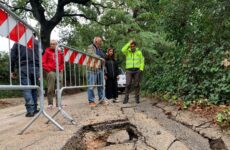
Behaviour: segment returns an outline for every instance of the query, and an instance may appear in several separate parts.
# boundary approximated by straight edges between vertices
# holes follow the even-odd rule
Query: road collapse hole
[[[103,122],[95,124],[88,125],[81,128],[78,132],[74,134],[74,136],[69,139],[62,149],[65,150],[93,150],[98,149],[105,148],[111,145],[121,144],[128,143],[135,143],[141,135],[140,134],[135,126],[131,124],[128,120],[123,119],[121,120],[115,120]]]

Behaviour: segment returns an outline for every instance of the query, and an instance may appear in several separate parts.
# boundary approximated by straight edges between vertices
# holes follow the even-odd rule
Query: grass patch
[[[0,99],[3,98],[11,98],[18,97],[22,97],[22,91],[16,90],[2,90],[4,91],[0,91]]]

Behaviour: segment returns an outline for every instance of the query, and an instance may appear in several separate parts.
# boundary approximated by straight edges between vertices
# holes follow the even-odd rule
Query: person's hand
[[[132,39],[128,42],[133,43],[135,41]]]
[[[105,59],[101,58],[102,60],[102,64],[105,65]]]
[[[13,72],[12,71],[11,76],[12,79],[16,79],[17,77],[15,72]]]
[[[104,78],[106,80],[109,78],[105,75]]]
[[[118,81],[120,77],[119,76],[115,77],[117,78]]]

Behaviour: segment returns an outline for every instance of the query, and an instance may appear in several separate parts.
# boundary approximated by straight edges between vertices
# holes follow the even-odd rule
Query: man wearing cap
[[[140,84],[142,72],[144,68],[144,58],[140,49],[136,47],[136,43],[134,40],[130,40],[122,49],[122,53],[126,56],[126,81],[125,98],[122,104],[127,104],[129,99],[129,94],[131,87],[132,80],[134,80],[135,93],[135,97],[136,103],[140,103]]]

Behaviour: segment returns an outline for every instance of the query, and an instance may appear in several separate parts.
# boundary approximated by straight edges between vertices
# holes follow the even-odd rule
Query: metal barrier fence
[[[55,52],[56,64],[56,81],[60,81],[60,73],[64,73],[63,74],[63,85],[60,85],[60,82],[55,82],[57,83],[57,87],[56,91],[58,103],[58,111],[51,117],[53,118],[60,112],[62,113],[64,117],[68,119],[72,124],[76,124],[73,118],[67,113],[63,110],[62,103],[62,96],[63,90],[69,89],[84,88],[89,88],[89,87],[93,89],[95,87],[102,88],[103,93],[100,93],[104,96],[105,96],[104,89],[104,69],[103,60],[95,55],[95,56],[90,55],[84,52],[62,45],[57,45]],[[62,51],[63,54],[64,52],[64,60],[65,60],[63,72],[59,72],[58,55],[58,51]]]
[[[9,77],[8,79],[5,79],[5,83],[3,84],[0,83],[0,90],[21,90],[25,91],[32,90],[36,93],[38,89],[40,96],[40,110],[35,116],[23,129],[19,134],[23,134],[26,129],[42,114],[57,127],[61,130],[63,130],[63,128],[45,112],[44,107],[43,81],[42,55],[41,42],[40,36],[37,41],[33,34],[39,35],[36,30],[35,30],[29,25],[12,12],[5,7],[5,6],[0,3],[0,36],[4,37],[8,39],[8,44],[9,48],[8,55]],[[15,77],[14,72],[14,68],[17,68],[17,77]],[[12,49],[10,49],[11,45],[11,41],[15,42],[15,43]]]

